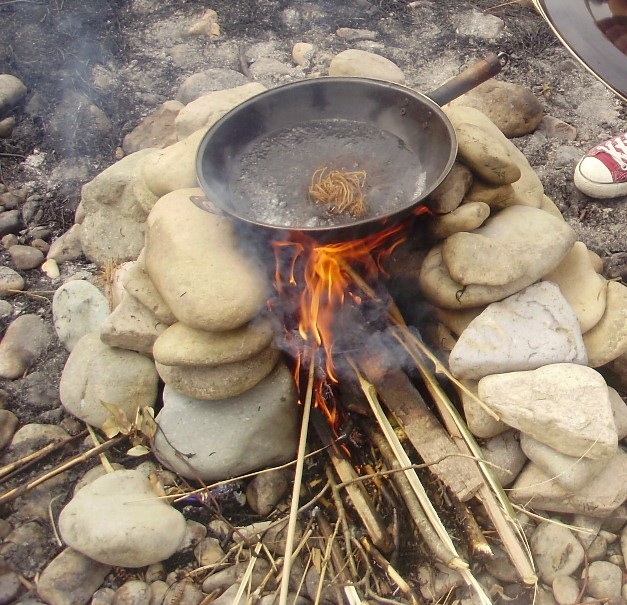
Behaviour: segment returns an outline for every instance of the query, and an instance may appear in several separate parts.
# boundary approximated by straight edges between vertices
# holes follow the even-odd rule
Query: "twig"
[[[588,586],[589,576],[589,562],[587,553],[584,549],[584,576],[582,586],[575,603],[581,603],[585,594]]]
[[[109,440],[97,447],[93,448],[82,454],[73,458],[42,476],[29,483],[10,490],[0,497],[0,505],[5,504],[29,492],[46,481],[71,468],[111,448],[127,438],[122,435]]]
[[[51,302],[50,299],[35,292],[26,291],[24,290],[10,289],[6,291],[12,294],[22,294],[34,298],[48,302]],[[54,294],[54,291],[40,291],[48,294]]]
[[[291,565],[291,557],[293,550],[298,510],[299,498],[302,480],[310,414],[312,405],[315,370],[315,350],[313,348],[310,363],[306,395],[303,407],[303,414],[296,466],[289,520],[288,524],[285,551],[285,558],[281,581],[279,601],[279,605],[286,605],[288,596]]]
[[[111,473],[115,471],[108,459],[104,453],[100,453],[99,456],[101,463],[105,469],[107,473]],[[90,425],[86,425],[90,436],[95,447],[97,447],[102,444],[98,439],[93,429]]]

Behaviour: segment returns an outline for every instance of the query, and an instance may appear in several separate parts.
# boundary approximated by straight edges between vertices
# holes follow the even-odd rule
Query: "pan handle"
[[[474,65],[466,69],[456,76],[450,79],[438,88],[426,95],[441,106],[446,104],[455,99],[498,74],[509,63],[509,55],[503,51],[499,53],[491,53]]]

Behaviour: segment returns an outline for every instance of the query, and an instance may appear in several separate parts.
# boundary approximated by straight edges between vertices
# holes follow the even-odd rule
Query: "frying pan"
[[[457,139],[452,125],[440,106],[496,75],[509,60],[505,53],[490,55],[427,95],[391,82],[355,77],[326,77],[295,82],[268,90],[238,105],[210,128],[200,144],[196,164],[198,180],[207,198],[197,196],[192,200],[203,209],[228,215],[243,224],[269,231],[271,236],[284,239],[286,230],[304,232],[319,242],[344,241],[369,235],[408,217],[443,180],[451,169],[457,153]],[[368,208],[365,216],[357,218],[348,214],[333,216],[307,198],[313,172],[321,167],[345,171],[363,171],[366,175],[364,191]]]

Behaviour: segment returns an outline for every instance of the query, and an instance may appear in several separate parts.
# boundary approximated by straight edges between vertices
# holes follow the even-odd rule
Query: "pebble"
[[[11,411],[4,409],[0,409],[0,449],[4,449],[11,441],[18,426],[19,420],[17,416]]]
[[[512,484],[523,468],[527,460],[521,448],[518,431],[513,430],[509,430],[485,441],[481,448],[484,458],[490,463],[494,465],[491,469],[502,486],[506,487]]]
[[[556,601],[560,605],[576,605],[580,591],[578,583],[570,575],[559,575],[554,578],[552,585],[553,593]]]
[[[238,71],[232,69],[222,68],[211,68],[196,73],[186,78],[181,85],[175,95],[175,100],[185,105],[210,92],[239,87],[249,82],[245,75]]]
[[[455,161],[452,166],[450,171],[442,182],[428,197],[428,206],[435,212],[439,214],[449,213],[458,208],[464,199],[473,182],[473,176],[471,171],[462,163]]]
[[[10,318],[13,313],[13,306],[8,301],[0,299],[0,320]]]
[[[365,77],[403,84],[405,81],[405,74],[397,65],[385,57],[366,51],[355,49],[348,49],[337,54],[332,60],[329,66],[328,75],[333,76]]]
[[[52,242],[47,253],[47,260],[54,260],[59,264],[79,259],[83,254],[81,240],[82,226],[79,224],[75,224],[66,232]]]
[[[221,401],[208,402],[187,397],[166,385],[163,396],[163,408],[156,417],[160,428],[154,442],[154,453],[165,466],[185,477],[192,478],[199,477],[206,481],[215,481],[286,462],[292,459],[296,450],[298,413],[294,383],[290,371],[281,363],[270,375],[256,386],[238,396]]]
[[[57,280],[60,276],[60,270],[57,262],[53,259],[48,259],[42,263],[41,268],[42,272],[48,277],[52,280]]]
[[[175,100],[169,100],[162,104],[154,111],[140,122],[131,132],[124,137],[122,147],[126,154],[130,154],[140,150],[150,148],[161,149],[177,142],[177,138],[175,126],[175,119],[185,105]]]
[[[304,42],[296,42],[292,48],[292,58],[295,64],[302,67],[308,67],[315,53],[315,46],[312,44]]]
[[[148,583],[140,580],[130,580],[126,582],[116,590],[112,605],[151,605],[151,588]]]
[[[139,353],[113,348],[103,343],[97,333],[90,333],[82,338],[73,349],[64,367],[60,383],[60,399],[66,410],[92,426],[101,427],[110,415],[101,402],[117,406],[130,419],[134,418],[138,407],[153,406],[157,398],[158,376],[152,361]]]
[[[151,598],[150,605],[161,605],[164,601],[166,596],[170,591],[170,587],[165,581],[161,580],[150,582]]]
[[[9,234],[4,236],[1,240],[2,246],[7,251],[10,247],[19,243],[19,241],[18,237],[14,234]]]
[[[138,301],[152,313],[158,321],[169,326],[175,323],[176,319],[151,280],[145,270],[142,263],[138,262],[131,262],[121,274],[121,282],[125,291]]]
[[[18,270],[29,270],[39,267],[43,262],[45,257],[42,251],[32,246],[31,246],[17,244],[10,247],[9,252],[13,263]]]
[[[225,559],[225,554],[218,539],[211,537],[205,537],[194,547],[194,553],[196,560],[200,566],[211,566],[217,564]]]
[[[0,297],[5,297],[14,295],[14,291],[23,291],[25,284],[25,282],[22,276],[14,270],[6,266],[0,266]]]
[[[171,585],[165,595],[162,605],[199,605],[206,596],[197,585],[190,581],[186,580],[182,580]],[[216,603],[218,599],[211,602]]]
[[[606,561],[594,561],[589,566],[587,573],[587,593],[591,596],[598,599],[610,599],[619,598],[621,594],[623,573],[620,567]],[[583,571],[581,577],[587,572]]]
[[[582,456],[593,459],[608,459],[615,455],[617,448],[617,436],[608,389],[603,376],[593,369],[586,366],[569,363],[559,363],[541,367],[535,370],[491,375],[481,379],[478,386],[479,398],[497,413],[503,421],[560,452],[569,456]]]
[[[209,594],[215,591],[224,591],[232,585],[241,581],[248,567],[248,562],[238,562],[233,565],[209,575],[202,583],[202,591]],[[261,583],[270,569],[270,565],[262,558],[256,558],[250,579],[251,583],[251,589],[255,590]]]
[[[478,382],[463,379],[462,383],[474,396],[459,388],[457,389],[460,394],[464,411],[464,415],[469,429],[475,436],[484,439],[494,437],[506,431],[510,428],[507,424],[491,415],[477,400],[478,396]]]
[[[111,588],[107,587],[98,589],[94,594],[91,601],[91,605],[112,605],[115,595],[115,591]]]
[[[502,299],[523,289],[557,266],[575,241],[575,233],[565,222],[541,210],[525,206],[510,206],[486,221],[482,227],[470,233],[456,233],[431,250],[423,263],[420,274],[420,284],[424,294],[431,302],[448,309],[455,309],[475,307]]]
[[[608,544],[606,540],[603,536],[597,536],[592,542],[587,549],[587,555],[589,561],[596,561],[604,559],[607,555],[608,548]]]
[[[246,499],[247,503],[255,512],[263,517],[267,516],[274,510],[276,506],[287,493],[289,484],[287,474],[282,470],[278,469],[256,475],[250,482],[246,489]]]
[[[539,577],[546,583],[551,585],[557,575],[570,575],[584,562],[584,550],[571,531],[563,525],[549,522],[543,522],[538,525],[531,538],[530,544]]]
[[[13,115],[8,117],[0,120],[0,138],[10,138],[17,123],[17,119]]]
[[[609,395],[618,437],[619,441],[623,439],[627,436],[627,405],[620,395],[615,389],[608,387]]]
[[[10,324],[0,344],[0,377],[8,379],[15,379],[24,375],[41,355],[46,351],[50,343],[50,334],[47,324],[39,316],[32,314],[26,314],[18,317]]]
[[[100,587],[112,567],[98,562],[70,548],[67,548],[54,558],[42,572],[37,583],[37,594],[49,605],[75,605],[89,602],[94,592]]]
[[[19,210],[11,210],[0,213],[0,238],[8,234],[16,234],[22,229],[22,222]]]
[[[15,601],[22,587],[18,574],[14,571],[3,566],[0,570],[0,605],[9,605]]]
[[[533,370],[545,365],[565,362],[585,364],[587,357],[577,317],[556,284],[543,280],[501,301],[492,303],[479,315],[475,318],[461,334],[450,354],[449,363],[452,373],[458,378],[477,380],[491,374],[529,370]]]
[[[0,115],[5,114],[18,104],[27,94],[27,88],[19,78],[13,75],[4,73],[0,75]]]
[[[185,518],[165,501],[159,498],[148,478],[141,471],[121,470],[100,477],[79,491],[60,513],[59,520],[59,531],[64,541],[73,548],[91,558],[104,564],[131,568],[142,567],[167,559],[176,552],[184,537],[186,525]]]
[[[237,241],[232,223],[226,219],[206,212],[194,205],[190,197],[203,194],[200,189],[183,189],[161,198],[154,207],[148,219],[145,255],[146,269],[152,281],[170,309],[180,322],[197,329],[218,331],[238,328],[253,319],[265,305],[269,287],[264,275],[249,254],[242,251]],[[164,247],[162,241],[169,241],[171,245]]]
[[[96,331],[107,318],[109,314],[109,301],[96,286],[85,280],[72,280],[59,287],[55,292],[52,302],[53,323],[57,336],[66,349],[71,352],[81,338],[91,332]]]
[[[458,208],[446,214],[434,217],[428,224],[429,233],[436,239],[444,239],[455,233],[466,231],[472,231],[480,227],[490,215],[490,206],[482,202],[471,202],[464,204]]]

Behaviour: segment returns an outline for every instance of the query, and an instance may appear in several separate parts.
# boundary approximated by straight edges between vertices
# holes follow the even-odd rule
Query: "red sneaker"
[[[574,174],[574,183],[579,190],[590,197],[602,199],[614,198],[627,195],[627,132],[617,137],[608,140],[591,149],[576,166]]]

